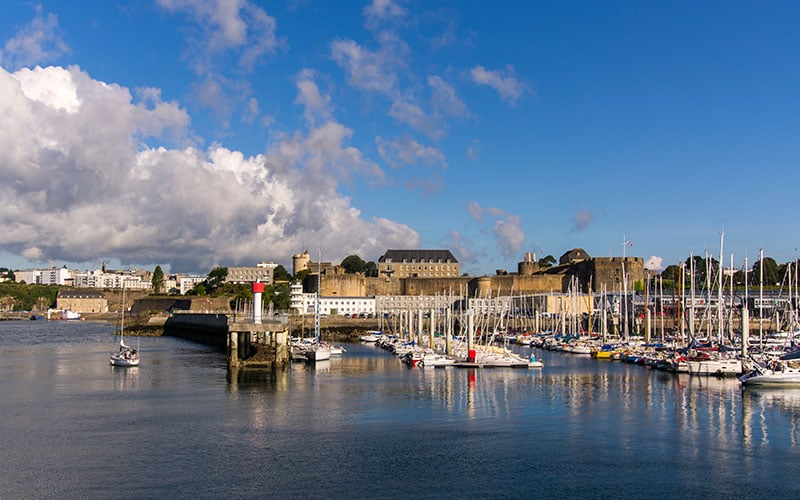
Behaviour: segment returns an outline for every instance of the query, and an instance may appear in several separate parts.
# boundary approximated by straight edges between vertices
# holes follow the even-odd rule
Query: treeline
[[[49,308],[54,308],[56,304],[56,298],[60,287],[57,285],[28,285],[23,283],[3,282],[0,285],[0,310],[27,311],[45,311]]]
[[[769,289],[789,285],[790,271],[793,282],[796,276],[799,260],[778,264],[772,257],[764,257],[763,262],[757,259],[750,268],[736,270],[733,274],[733,286],[738,288],[751,287],[757,287],[762,284]],[[695,256],[687,258],[681,265],[668,265],[660,275],[665,287],[679,287],[682,281],[685,287],[691,286],[693,271],[695,287],[702,288],[710,281],[713,287],[718,284],[720,268],[720,262],[712,257]],[[724,286],[729,287],[732,278],[727,275],[723,277]],[[680,279],[683,271],[683,280]]]

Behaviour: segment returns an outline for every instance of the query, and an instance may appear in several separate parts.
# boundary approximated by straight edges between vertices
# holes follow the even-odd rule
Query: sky
[[[212,268],[273,261],[291,269],[291,255],[305,251],[335,263],[352,254],[374,262],[388,249],[423,248],[452,250],[466,273],[484,276],[502,268],[513,272],[526,251],[556,257],[578,246],[592,256],[636,256],[654,271],[706,253],[738,268],[758,260],[759,250],[783,264],[800,256],[800,222],[797,197],[800,172],[800,3],[791,1],[550,1],[394,0],[346,1],[150,0],[6,1],[0,19],[0,268],[62,267],[94,269],[103,264],[205,274]]]

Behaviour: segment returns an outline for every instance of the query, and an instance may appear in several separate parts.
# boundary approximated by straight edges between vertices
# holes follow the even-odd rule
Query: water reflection
[[[780,388],[748,388],[741,393],[742,405],[742,433],[745,443],[753,447],[787,440],[792,446],[796,446],[800,440],[800,389]],[[777,426],[772,430],[770,424],[787,416],[789,420],[789,426]]]

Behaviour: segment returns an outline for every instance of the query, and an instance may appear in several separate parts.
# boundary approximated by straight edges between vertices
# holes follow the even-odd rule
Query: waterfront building
[[[24,282],[28,284],[59,285],[67,285],[72,277],[71,273],[66,267],[60,268],[53,267],[49,269],[29,269],[14,272],[15,282]]]
[[[189,291],[193,289],[199,283],[203,282],[206,278],[205,276],[197,275],[186,275],[178,274],[175,278],[177,291],[182,295],[184,295]]]
[[[439,311],[451,308],[461,297],[450,295],[383,295],[375,297],[376,303],[376,309],[379,314],[398,314],[404,311],[429,311],[432,309]]]
[[[356,315],[374,315],[376,310],[375,305],[375,297],[357,297],[335,296],[319,296],[320,315],[337,315],[342,316],[347,315],[351,316]],[[302,288],[300,288],[300,294],[292,294],[291,308],[300,314],[314,314],[317,297],[316,293],[302,293]]]
[[[60,289],[56,299],[56,309],[63,310],[67,310],[78,313],[104,313],[108,312],[108,303],[104,292],[92,289]]]
[[[228,273],[225,279],[225,283],[242,284],[247,284],[259,281],[267,285],[272,284],[274,270],[278,265],[274,263],[260,262],[256,267],[228,267]]]
[[[390,249],[378,259],[378,275],[398,278],[447,278],[459,276],[460,266],[457,260],[449,250],[394,250]]]
[[[131,290],[135,289],[140,290],[146,290],[151,288],[151,278],[146,271],[131,270],[127,271],[114,271],[101,269],[79,272],[75,272],[74,277],[74,286],[77,288],[99,288],[103,289],[118,288],[123,288]]]

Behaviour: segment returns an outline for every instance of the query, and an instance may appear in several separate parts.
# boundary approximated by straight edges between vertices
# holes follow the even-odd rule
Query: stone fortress
[[[379,277],[368,277],[361,273],[347,274],[341,267],[327,263],[312,262],[307,251],[293,256],[293,275],[307,269],[310,274],[302,286],[306,292],[317,291],[318,275],[322,274],[320,295],[328,297],[366,297],[377,296],[462,294],[473,297],[516,295],[556,293],[565,293],[577,284],[579,291],[604,292],[623,291],[623,276],[627,277],[626,290],[632,291],[635,283],[643,283],[645,278],[644,261],[642,257],[592,257],[581,248],[575,248],[563,254],[557,265],[541,270],[534,253],[526,253],[515,272],[499,270],[493,276],[461,276],[458,262],[449,250],[388,250],[378,261]]]

